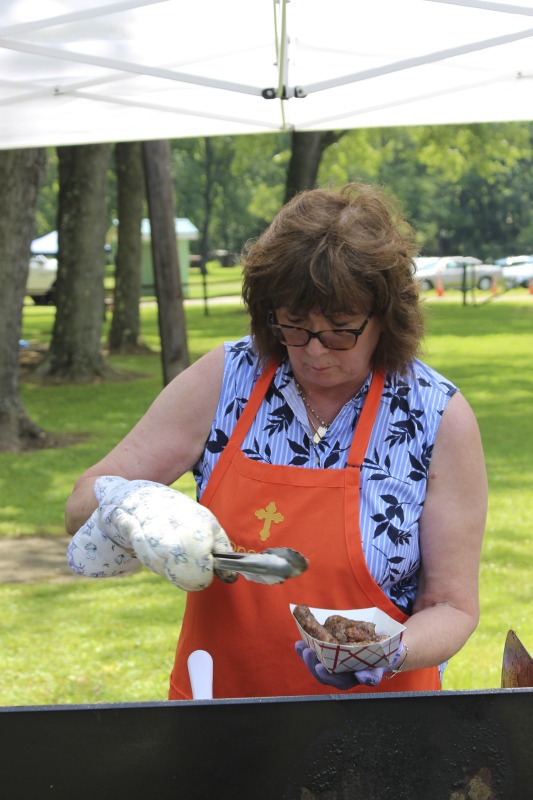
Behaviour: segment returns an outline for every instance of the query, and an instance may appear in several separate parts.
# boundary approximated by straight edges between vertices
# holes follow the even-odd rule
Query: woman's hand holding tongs
[[[75,534],[67,552],[68,563],[74,572],[89,577],[107,577],[134,572],[143,565],[185,591],[199,591],[211,584],[215,568],[212,552],[232,552],[228,537],[212,513],[207,509],[185,495],[165,485],[143,480],[129,481],[116,476],[101,476],[95,482],[95,493],[99,505],[90,518]],[[232,583],[236,578],[235,573],[225,572],[221,579]]]

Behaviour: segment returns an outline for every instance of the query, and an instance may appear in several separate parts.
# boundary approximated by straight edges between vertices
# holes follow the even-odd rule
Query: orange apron
[[[289,608],[290,603],[335,609],[378,607],[403,624],[407,618],[382,591],[369,573],[363,553],[359,524],[360,466],[364,458],[383,390],[384,373],[375,373],[357,425],[345,469],[315,469],[267,464],[246,458],[240,447],[276,371],[278,363],[269,363],[259,378],[227,444],[210,477],[201,500],[216,516],[238,552],[255,552],[276,546],[290,547],[303,553],[309,561],[309,568],[303,575],[272,587],[253,583],[240,576],[235,584],[226,584],[216,579],[203,592],[189,593],[170,684],[170,700],[192,698],[186,660],[192,651],[203,648],[212,654],[214,664],[213,697],[218,698],[316,695],[335,693],[334,687],[322,685],[310,675],[302,660],[295,654],[294,645],[299,636]],[[440,689],[438,667],[400,673],[375,687],[357,686],[351,692],[388,692],[434,690]]]

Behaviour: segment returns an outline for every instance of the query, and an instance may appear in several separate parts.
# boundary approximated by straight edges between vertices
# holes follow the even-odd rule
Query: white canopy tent
[[[381,126],[533,120],[533,0],[517,4],[479,0],[221,0],[38,0],[3,0],[0,9],[0,148],[7,148],[275,131],[284,129],[315,130]]]

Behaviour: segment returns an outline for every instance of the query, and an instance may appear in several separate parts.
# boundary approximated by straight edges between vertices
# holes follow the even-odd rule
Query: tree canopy
[[[317,181],[321,185],[338,185],[355,180],[381,183],[398,197],[416,230],[421,250],[429,255],[441,252],[470,254],[486,260],[533,250],[533,123],[508,123],[364,129],[351,130],[338,137],[329,135],[328,146],[322,151]],[[177,216],[189,218],[204,235],[203,246],[209,250],[225,250],[238,255],[244,242],[258,234],[268,223],[284,201],[292,144],[290,133],[211,137],[207,146],[205,137],[173,140],[170,145]],[[57,177],[57,155],[49,149],[47,166],[38,200],[36,219],[36,237],[56,228],[58,182]],[[109,224],[117,215],[116,171],[109,167],[107,209]],[[198,254],[203,243],[197,243]]]

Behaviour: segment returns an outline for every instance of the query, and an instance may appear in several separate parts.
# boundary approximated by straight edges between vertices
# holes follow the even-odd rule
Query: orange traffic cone
[[[491,293],[493,294],[497,294],[498,292],[498,284],[496,275],[492,275],[491,289]]]
[[[533,280],[532,278],[529,282],[529,294],[533,295]]]
[[[440,297],[444,295],[445,291],[443,284],[441,275],[437,273],[436,282],[436,294]]]

